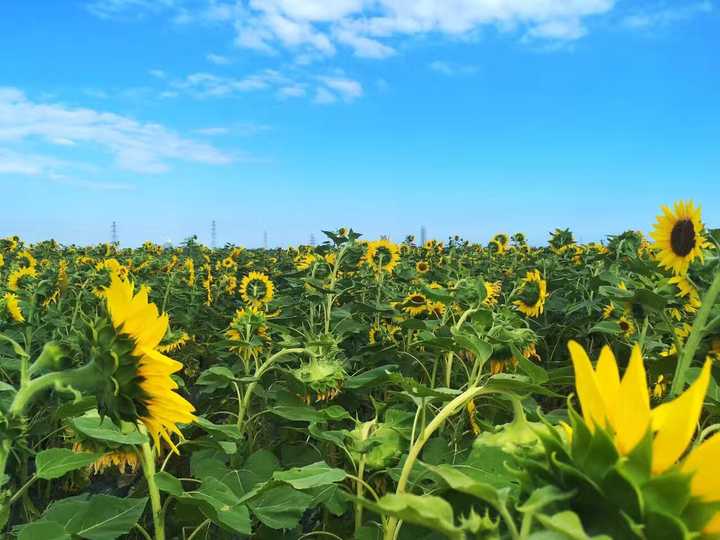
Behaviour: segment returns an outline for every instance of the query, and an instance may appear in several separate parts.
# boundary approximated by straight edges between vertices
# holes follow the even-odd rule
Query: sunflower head
[[[109,320],[99,320],[92,329],[93,339],[91,350],[94,365],[100,376],[96,385],[96,395],[100,414],[108,416],[118,423],[124,421],[143,424],[157,445],[162,437],[174,451],[178,451],[170,437],[173,433],[183,438],[177,424],[190,423],[195,419],[193,406],[176,392],[178,385],[170,376],[183,368],[182,364],[166,356],[159,350],[159,346],[168,329],[169,322],[167,314],[161,315],[155,305],[148,301],[146,290],[141,288],[136,294],[132,283],[113,274],[110,285],[105,291]]]
[[[706,241],[703,235],[703,226],[701,220],[701,207],[696,207],[692,201],[680,201],[675,203],[672,210],[666,206],[662,207],[663,214],[658,216],[651,236],[654,241],[653,246],[657,252],[657,258],[661,267],[670,270],[676,275],[683,275],[687,273],[690,263],[696,258],[702,259],[703,249],[706,245]]]
[[[519,311],[530,317],[537,317],[543,312],[545,302],[548,296],[547,289],[547,283],[542,277],[539,270],[528,271],[526,275],[522,280],[517,295],[518,298],[513,303]]]
[[[323,357],[313,358],[309,361],[302,364],[297,368],[291,371],[292,375],[304,386],[305,396],[305,402],[316,401],[326,401],[334,398],[340,391],[347,376],[342,360],[329,356]]]
[[[425,295],[417,291],[414,291],[405,297],[401,304],[402,304],[402,310],[409,315],[414,316],[424,313],[429,310],[431,303]]]
[[[397,265],[400,259],[399,247],[388,239],[382,239],[367,243],[367,250],[364,259],[365,263],[376,272],[385,272],[390,273]]]
[[[242,298],[246,303],[252,306],[263,306],[269,304],[272,300],[274,296],[274,285],[268,276],[264,273],[254,271],[245,276],[241,281],[239,291]]]
[[[633,531],[644,529],[644,538],[668,538],[713,537],[720,532],[720,485],[717,481],[716,469],[720,454],[720,435],[715,434],[690,450],[710,380],[710,362],[706,362],[695,381],[676,399],[651,408],[647,376],[639,346],[634,347],[625,374],[621,377],[615,357],[609,347],[603,347],[595,367],[580,344],[569,342],[569,349],[575,373],[575,384],[582,411],[581,417],[570,406],[571,435],[568,441],[559,436],[543,437],[547,455],[547,480],[564,490],[577,490],[569,504],[580,516],[585,526],[596,534],[607,534],[613,538],[637,538]],[[572,469],[583,472],[579,475],[567,474]]]
[[[418,261],[415,266],[417,272],[421,274],[427,273],[430,269],[430,265],[425,261]]]

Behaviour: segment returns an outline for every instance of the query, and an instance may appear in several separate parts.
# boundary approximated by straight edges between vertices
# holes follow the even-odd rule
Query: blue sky
[[[631,228],[649,230],[661,204],[688,197],[702,204],[705,223],[720,227],[720,7],[709,0],[239,0],[7,0],[0,9],[0,183],[5,204],[0,215],[0,236],[18,233],[31,242],[51,237],[63,242],[91,243],[109,240],[111,221],[117,221],[121,243],[132,246],[146,240],[178,242],[192,234],[209,243],[211,220],[217,221],[218,241],[259,247],[266,230],[271,246],[308,242],[311,233],[347,224],[371,238],[387,234],[397,241],[426,225],[430,238],[456,234],[483,243],[498,231],[524,231],[533,242],[543,242],[553,227],[569,227],[586,242]]]

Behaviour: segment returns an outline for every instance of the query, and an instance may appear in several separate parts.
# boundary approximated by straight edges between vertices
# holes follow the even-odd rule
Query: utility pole
[[[114,246],[119,244],[118,240],[117,225],[116,221],[113,221],[111,227],[111,242]]]
[[[425,244],[426,240],[427,233],[426,228],[423,224],[421,227],[420,234],[420,245],[422,246]]]
[[[214,250],[217,246],[217,235],[216,222],[214,219],[211,224],[211,246]]]

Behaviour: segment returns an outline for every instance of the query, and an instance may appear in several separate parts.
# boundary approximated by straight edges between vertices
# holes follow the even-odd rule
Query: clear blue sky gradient
[[[426,225],[429,237],[443,238],[453,233],[482,243],[498,232],[524,231],[533,243],[543,242],[554,227],[570,227],[580,240],[591,241],[629,229],[649,230],[661,205],[689,197],[702,204],[705,223],[720,227],[720,8],[705,1],[650,2],[608,1],[603,12],[580,18],[584,35],[534,38],[526,20],[507,28],[496,22],[475,22],[468,31],[451,33],[432,29],[377,37],[394,52],[383,58],[367,58],[336,41],[333,54],[319,52],[306,44],[286,44],[277,35],[266,38],[273,52],[238,45],[238,26],[258,12],[251,3],[239,2],[232,15],[207,21],[193,15],[206,7],[231,6],[208,0],[165,0],[163,7],[149,7],[144,0],[8,1],[0,7],[0,86],[5,88],[5,110],[0,96],[0,237],[16,233],[31,241],[53,237],[64,243],[107,242],[114,219],[123,245],[136,245],[145,240],[178,242],[193,233],[209,244],[211,220],[217,220],[218,241],[259,247],[266,230],[271,246],[305,243],[322,229],[351,226],[371,238],[387,233],[397,241]],[[194,146],[171,155],[157,154],[153,136],[135,153],[134,128],[128,128],[121,142],[65,133],[62,117],[55,114],[49,127],[43,115],[59,111],[77,115],[80,109],[92,114],[114,113],[110,123],[135,122],[145,130],[152,124]],[[258,89],[211,90],[189,83],[189,74],[209,74],[217,81],[239,81],[266,73]],[[18,135],[6,111],[25,111],[34,110],[33,128]],[[331,35],[327,21],[312,27]]]

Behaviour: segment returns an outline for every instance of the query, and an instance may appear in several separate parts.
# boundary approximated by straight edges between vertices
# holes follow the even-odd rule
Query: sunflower
[[[625,337],[629,337],[633,335],[636,330],[635,325],[631,319],[627,315],[623,315],[618,321],[618,324],[622,333]]]
[[[498,300],[501,290],[501,283],[498,281],[493,282],[489,282],[485,281],[484,283],[486,294],[483,304],[489,307],[495,306],[497,304]]]
[[[186,282],[189,287],[193,287],[195,283],[196,279],[195,267],[193,259],[187,258],[183,264],[184,267],[187,273]]]
[[[415,316],[423,313],[429,310],[430,304],[426,296],[419,292],[415,291],[406,296],[402,303],[402,310],[412,316]]]
[[[37,277],[37,272],[34,266],[28,267],[20,267],[13,271],[9,274],[7,282],[7,286],[8,290],[13,291],[17,291],[21,285],[21,281],[25,278],[33,278]]]
[[[25,320],[22,312],[20,307],[18,297],[14,294],[10,292],[6,292],[4,296],[5,304],[7,310],[10,315],[14,321],[19,322],[24,322]]]
[[[702,235],[701,211],[700,207],[695,207],[692,201],[674,203],[673,211],[666,206],[662,207],[663,215],[658,216],[654,229],[650,236],[655,240],[654,247],[658,251],[657,257],[662,268],[672,270],[675,275],[682,275],[686,274],[690,263],[696,258],[703,259],[702,249],[706,245],[706,241]]]
[[[268,276],[261,272],[251,272],[241,280],[239,292],[242,299],[248,304],[254,306],[259,306],[268,304],[274,298],[274,285]]]
[[[180,349],[192,339],[190,335],[187,332],[183,331],[176,338],[171,341],[168,341],[157,346],[157,350],[162,353],[167,353],[174,352]]]
[[[306,270],[312,266],[316,259],[315,255],[310,253],[305,254],[300,254],[294,258],[294,264],[297,270]]]
[[[518,294],[519,299],[512,302],[521,312],[530,317],[537,317],[543,312],[545,302],[548,296],[547,289],[547,284],[538,270],[527,272],[525,278],[522,279]]]
[[[113,467],[117,469],[121,474],[132,473],[136,472],[140,465],[140,460],[137,452],[133,447],[127,446],[122,448],[105,452],[94,462],[88,467],[93,475],[102,474],[106,470]],[[79,442],[75,442],[72,449],[74,453],[95,452],[94,448],[86,446]]]
[[[418,261],[415,266],[417,272],[423,274],[428,272],[430,268],[429,264],[425,261]]]
[[[690,495],[700,504],[720,502],[720,484],[717,480],[717,465],[720,460],[720,434],[715,434],[696,446],[683,458],[693,438],[702,410],[710,379],[711,361],[706,361],[696,380],[677,398],[651,409],[647,378],[640,347],[634,345],[629,364],[621,380],[615,356],[607,345],[602,350],[597,364],[594,369],[587,354],[578,343],[571,341],[568,345],[575,373],[576,387],[585,423],[592,433],[599,429],[606,430],[620,455],[627,456],[647,437],[651,437],[650,471],[653,477],[668,474],[680,473],[688,476]],[[703,513],[696,509],[693,525],[709,535],[720,533],[720,511],[717,504],[709,504]],[[680,500],[684,495],[678,492],[677,496]]]
[[[235,269],[237,268],[237,264],[233,258],[231,257],[233,256],[227,256],[222,260],[221,264],[222,268],[227,269]]]
[[[120,342],[129,342],[129,350],[120,356],[114,351],[113,364],[117,368],[113,375],[115,389],[111,396],[103,395],[104,399],[126,407],[122,414],[130,421],[142,421],[158,447],[161,436],[176,453],[177,449],[169,434],[175,433],[182,439],[182,434],[177,426],[178,423],[192,423],[195,419],[193,405],[175,392],[179,385],[171,379],[172,374],[182,369],[183,365],[160,352],[157,348],[168,329],[169,321],[167,314],[160,315],[156,306],[148,300],[146,290],[142,289],[135,295],[133,283],[112,274],[110,287],[105,290],[108,310],[116,333]],[[100,399],[99,406],[105,402]]]
[[[365,263],[377,272],[392,272],[397,265],[400,259],[399,249],[397,245],[386,239],[376,240],[367,244],[367,250],[364,259]]]

